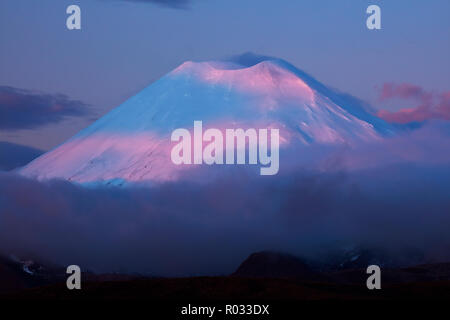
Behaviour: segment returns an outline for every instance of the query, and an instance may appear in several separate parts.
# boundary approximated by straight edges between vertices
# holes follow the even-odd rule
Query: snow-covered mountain
[[[186,166],[174,166],[169,158],[173,144],[169,138],[173,130],[179,128],[192,129],[194,120],[202,120],[204,128],[279,128],[281,149],[295,145],[328,144],[350,144],[360,141],[372,141],[380,138],[391,130],[388,124],[360,107],[355,101],[333,91],[283,60],[269,58],[248,67],[229,62],[186,62],[116,108],[64,143],[33,161],[20,171],[23,175],[40,179],[60,178],[80,182],[163,181],[175,179]]]

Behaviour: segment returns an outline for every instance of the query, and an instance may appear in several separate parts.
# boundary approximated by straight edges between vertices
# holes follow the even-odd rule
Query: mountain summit
[[[40,179],[59,178],[82,183],[94,182],[115,183],[138,181],[164,181],[176,179],[186,166],[176,166],[171,163],[170,152],[172,145],[170,138],[172,131],[178,128],[192,128],[194,121],[201,120],[206,128],[277,128],[280,132],[281,148],[289,148],[294,145],[329,144],[351,144],[358,141],[371,141],[380,138],[390,130],[387,124],[361,107],[354,98],[333,91],[302,71],[280,59],[266,58],[254,64],[244,64],[237,62],[186,62],[123,103],[64,143],[33,161],[20,171],[23,175]]]

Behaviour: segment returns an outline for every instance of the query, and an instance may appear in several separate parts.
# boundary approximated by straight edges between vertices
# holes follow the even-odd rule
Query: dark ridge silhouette
[[[302,259],[289,254],[267,251],[262,251],[250,255],[231,276],[176,278],[159,278],[125,274],[95,274],[83,271],[82,277],[83,289],[80,293],[67,290],[65,282],[67,275],[64,269],[46,266],[34,262],[0,256],[0,300],[40,300],[145,299],[151,301],[177,301],[186,300],[190,301],[251,300],[259,301],[263,299],[276,301],[331,300],[361,300],[450,299],[450,263],[420,265],[403,268],[382,268],[382,290],[372,291],[366,288],[367,275],[365,268],[326,272],[318,272]]]
[[[238,268],[231,276],[248,277],[273,278],[299,278],[307,280],[317,280],[321,278],[318,273],[317,273],[310,268],[306,262],[299,258],[289,254],[270,251],[264,251],[251,254]]]
[[[22,145],[8,142],[0,141],[0,155],[1,153],[0,162],[0,170],[9,171],[23,166],[30,162],[44,153],[45,151]]]

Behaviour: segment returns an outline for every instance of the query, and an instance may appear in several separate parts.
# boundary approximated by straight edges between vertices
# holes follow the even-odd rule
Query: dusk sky
[[[279,1],[257,0],[0,0],[0,256],[29,254],[62,266],[74,263],[87,270],[169,276],[216,275],[230,274],[251,253],[270,249],[324,261],[345,248],[379,248],[399,266],[450,261],[450,199],[450,0],[305,0]],[[375,4],[381,8],[381,30],[369,30],[366,24],[368,6]],[[75,4],[81,8],[81,30],[68,30],[66,8]]]
[[[6,96],[27,94],[29,89],[39,95],[40,110],[29,119],[22,117],[17,121],[6,116],[0,122],[0,140],[22,144],[45,150],[54,147],[185,61],[216,60],[243,53],[250,52],[282,58],[310,74],[323,83],[367,101],[376,108],[394,111],[404,107],[415,107],[415,101],[386,99],[386,91],[394,98],[402,98],[401,94],[396,94],[384,84],[410,84],[429,94],[447,92],[450,87],[450,24],[448,17],[450,2],[446,0],[418,1],[334,1],[280,1],[275,6],[273,1],[199,0],[186,1],[64,0],[2,0],[0,4],[0,94]],[[371,31],[366,28],[366,7],[371,4],[378,4],[382,11],[382,30]],[[66,27],[66,8],[71,4],[80,5],[82,12],[82,30],[69,31]],[[27,97],[21,103],[28,103]]]

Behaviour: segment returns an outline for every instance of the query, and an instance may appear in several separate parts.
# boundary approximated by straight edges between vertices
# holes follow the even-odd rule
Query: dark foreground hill
[[[287,279],[260,278],[222,277],[194,277],[192,278],[161,278],[114,281],[92,281],[83,283],[81,290],[69,291],[63,283],[29,289],[8,294],[0,295],[0,299],[15,300],[29,299],[34,300],[106,300],[110,299],[125,300],[133,299],[159,301],[188,301],[192,302],[203,301],[261,301],[316,300],[396,300],[424,299],[450,300],[450,281],[415,282],[399,284],[384,284],[381,290],[368,290],[364,284],[347,284],[328,282],[309,282]]]
[[[367,274],[365,268],[346,269],[335,271],[319,272],[301,259],[290,255],[273,252],[259,252],[251,255],[242,263],[232,275],[216,277],[164,278],[151,278],[131,275],[111,274],[99,275],[88,273],[82,274],[82,290],[67,290],[65,283],[66,275],[63,269],[43,267],[37,264],[18,260],[12,261],[4,258],[0,259],[0,299],[15,300],[29,299],[34,300],[92,300],[116,299],[120,300],[139,299],[163,301],[251,301],[320,300],[398,300],[425,299],[450,300],[450,263],[431,264],[402,268],[382,268],[382,290],[367,290],[366,285]]]
[[[240,277],[276,278],[294,278],[300,280],[323,280],[324,277],[314,270],[304,261],[300,258],[289,254],[267,251],[252,253],[238,268],[232,275]]]

